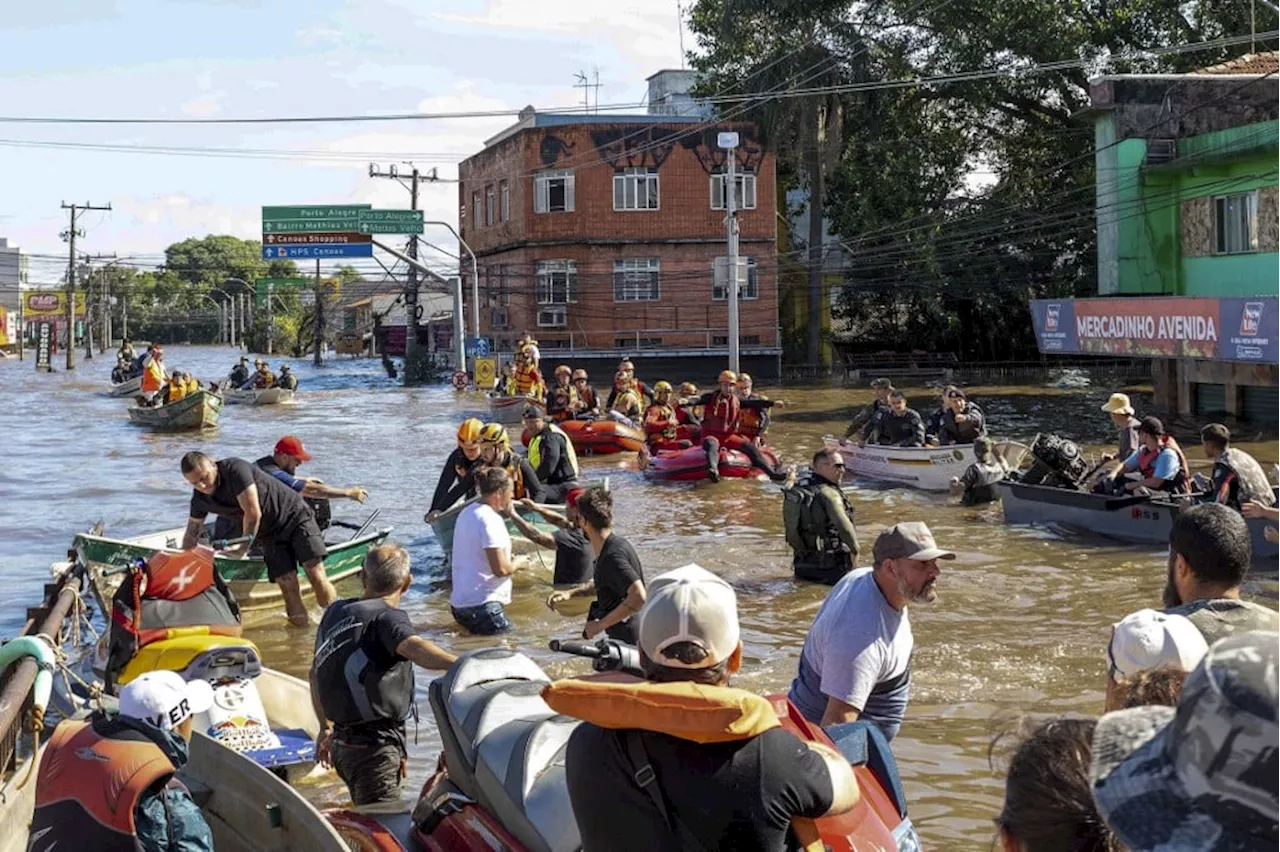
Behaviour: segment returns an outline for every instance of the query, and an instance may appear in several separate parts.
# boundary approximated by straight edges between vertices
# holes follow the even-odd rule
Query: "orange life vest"
[[[643,425],[645,433],[651,436],[662,436],[668,438],[675,438],[678,422],[675,410],[672,406],[654,402],[645,412]]]
[[[52,848],[91,849],[100,852],[134,852],[138,848],[134,810],[144,793],[155,783],[174,774],[177,767],[163,750],[140,732],[124,728],[110,736],[102,736],[94,729],[92,721],[66,721],[59,723],[47,745],[40,763],[36,791],[35,809],[30,831],[32,849],[40,850]]]
[[[152,356],[144,369],[143,373],[141,390],[145,393],[159,392],[164,383],[166,372],[162,363]]]
[[[523,472],[519,457],[508,449],[505,461],[501,466],[507,471],[513,485],[513,498],[518,500],[528,496],[523,477]]]
[[[703,435],[722,438],[738,431],[741,417],[741,407],[739,399],[732,394],[728,395],[716,391],[707,405],[702,427]]]
[[[540,399],[544,396],[545,388],[539,371],[535,368],[518,365],[514,376],[516,391],[516,395],[530,396]]]

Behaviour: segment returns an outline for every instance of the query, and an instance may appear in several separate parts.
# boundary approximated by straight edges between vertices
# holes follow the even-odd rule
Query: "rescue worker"
[[[832,585],[856,566],[859,548],[854,520],[854,509],[839,487],[845,468],[843,457],[834,448],[824,448],[814,455],[810,473],[805,479],[784,491],[783,516],[786,541],[793,551],[793,573],[796,578]]]
[[[845,440],[856,435],[864,435],[872,420],[878,416],[888,412],[889,408],[888,397],[894,389],[891,381],[887,378],[876,378],[870,384],[874,394],[874,399],[855,413],[844,435]]]
[[[188,762],[193,716],[211,709],[214,697],[211,685],[201,678],[187,682],[176,672],[161,670],[144,673],[119,689],[118,712],[97,711],[84,720],[68,719],[58,724],[44,749],[39,765],[29,843],[32,850],[93,850],[97,852],[170,852],[213,852],[212,831],[186,788],[174,776]],[[20,826],[11,825],[8,831],[18,831]]]
[[[280,375],[278,380],[276,381],[275,386],[288,391],[297,391],[298,383],[296,376],[292,373],[290,365],[286,363],[280,366]]]
[[[1206,501],[1225,504],[1240,512],[1244,503],[1253,503],[1265,508],[1275,506],[1275,494],[1263,470],[1257,461],[1248,453],[1230,446],[1231,433],[1224,424],[1208,424],[1200,431],[1205,457],[1214,462],[1209,493],[1205,495]]]
[[[563,505],[567,492],[576,488],[579,469],[576,452],[569,438],[562,429],[550,421],[539,407],[530,405],[523,411],[523,423],[530,436],[527,458],[542,486],[541,501]]]
[[[1142,419],[1139,428],[1140,449],[1123,462],[1120,468],[1121,474],[1135,471],[1141,474],[1141,479],[1126,481],[1123,486],[1124,491],[1132,493],[1143,493],[1140,489],[1173,493],[1189,493],[1190,480],[1185,456],[1175,439],[1166,434],[1162,422],[1157,418],[1148,416]]]
[[[355,806],[399,802],[401,781],[406,777],[407,761],[405,720],[413,708],[415,685],[414,665],[430,671],[445,671],[457,658],[417,633],[409,616],[398,605],[412,582],[408,552],[396,544],[383,544],[368,551],[361,567],[362,597],[336,601],[325,612],[316,633],[313,662],[309,675],[312,706],[322,726],[316,740],[316,759],[324,766],[332,765],[347,786]]]
[[[869,422],[865,438],[860,444],[873,444],[902,447],[920,447],[924,445],[925,435],[925,426],[918,412],[908,407],[904,394],[900,391],[895,390],[890,393],[889,400],[890,410]]]
[[[514,376],[515,395],[526,396],[540,400],[544,398],[546,388],[543,379],[529,350],[525,348],[517,352]]]
[[[241,355],[237,364],[230,371],[228,378],[231,387],[235,389],[240,389],[249,381],[250,373],[248,366],[249,360],[246,356]]]
[[[783,481],[788,477],[787,472],[776,469],[763,455],[757,446],[738,432],[740,426],[741,402],[736,393],[737,374],[730,370],[723,370],[719,377],[719,389],[703,395],[699,401],[705,412],[701,427],[702,444],[707,460],[709,480],[719,481],[719,456],[721,448],[739,450],[748,456],[755,467],[763,471],[774,481]]]
[[[776,403],[765,395],[754,392],[752,376],[744,372],[738,374],[737,391],[741,406],[739,433],[745,437],[761,444],[771,422],[769,411]]]
[[[611,396],[608,404],[609,416],[633,426],[642,419],[644,408],[641,395],[637,389],[635,379],[620,370],[615,377],[615,393]]]
[[[703,407],[697,404],[700,397],[699,390],[694,383],[686,381],[682,383],[679,389],[678,410],[684,414],[684,422],[700,426],[703,413]]]
[[[516,455],[511,449],[508,434],[504,426],[497,423],[488,423],[483,426],[480,433],[481,453],[481,466],[499,467],[506,470],[513,486],[513,496],[517,501],[526,497],[542,503],[542,486],[527,458]],[[474,496],[477,492],[473,481],[467,496]]]
[[[943,408],[926,429],[926,445],[972,444],[977,437],[985,434],[985,421],[983,413],[976,404],[969,402],[963,390],[954,386],[949,386],[944,393]]]
[[[953,477],[951,481],[951,496],[960,496],[962,505],[970,506],[991,503],[1001,498],[996,486],[1009,472],[1000,453],[986,436],[980,436],[974,439],[975,462],[969,465],[960,477]]]
[[[163,350],[157,345],[153,344],[149,350],[142,357],[143,372],[142,377],[141,392],[147,404],[154,405],[169,377],[163,361]]]
[[[484,425],[478,418],[467,418],[460,426],[457,433],[457,445],[446,460],[436,487],[429,510],[423,520],[427,523],[432,523],[472,490],[472,475],[481,462],[481,431]]]
[[[614,409],[617,396],[625,390],[629,389],[637,394],[642,410],[646,401],[652,398],[650,390],[644,383],[637,380],[635,376],[635,368],[633,362],[625,358],[620,362],[615,374],[615,381],[609,397],[606,402],[606,409]]]
[[[677,409],[672,403],[673,388],[669,382],[659,380],[653,388],[654,396],[653,403],[644,411],[642,427],[646,435],[647,447],[651,451],[670,449],[684,449],[692,446],[692,442],[678,440],[679,417]]]
[[[547,413],[556,421],[561,421],[573,418],[582,407],[571,381],[572,371],[567,365],[560,365],[555,369],[554,383],[547,393]]]
[[[600,414],[600,407],[596,391],[589,383],[589,378],[586,370],[578,368],[572,372],[572,383],[579,402],[580,407],[576,416],[580,418],[587,418],[596,416]]]

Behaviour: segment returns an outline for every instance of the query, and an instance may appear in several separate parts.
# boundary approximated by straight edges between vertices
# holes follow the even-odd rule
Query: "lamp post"
[[[471,258],[473,270],[472,293],[472,330],[477,342],[480,336],[479,315],[478,282],[478,265],[476,256],[469,246],[465,243],[456,229],[451,225],[442,221],[425,221],[424,225],[437,225],[448,229]],[[459,369],[465,370],[465,363],[461,363]]]
[[[735,132],[720,132],[717,138],[718,146],[726,150],[727,171],[725,177],[724,191],[726,215],[727,267],[728,328],[727,333],[729,369],[736,373],[740,371],[739,342],[739,303],[738,225],[736,217],[736,149],[739,144],[739,134]]]
[[[238,311],[240,315],[240,345],[247,345],[246,341],[248,325],[248,300],[243,293],[238,293],[233,296],[233,313],[231,345],[236,346],[234,314]],[[255,289],[248,281],[234,276],[226,276],[226,283],[235,282],[241,284],[251,295]]]

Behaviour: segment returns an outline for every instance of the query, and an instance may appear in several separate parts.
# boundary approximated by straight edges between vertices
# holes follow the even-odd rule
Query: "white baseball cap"
[[[152,671],[141,675],[121,688],[119,695],[119,714],[141,719],[165,730],[174,730],[190,717],[208,710],[213,706],[213,688],[206,680],[185,681],[176,671]]]
[[[1197,627],[1184,616],[1144,608],[1131,614],[1115,625],[1112,638],[1108,646],[1109,672],[1114,679],[1129,678],[1141,672],[1159,668],[1174,668],[1189,672],[1197,666],[1208,650],[1207,643]]]
[[[690,564],[655,577],[649,584],[647,600],[639,615],[639,645],[649,659],[663,666],[687,669],[704,669],[718,664],[730,658],[739,646],[740,632],[735,594],[731,586],[719,577],[696,564]],[[695,663],[686,663],[665,653],[667,649],[678,643],[692,643],[706,651],[706,657]]]

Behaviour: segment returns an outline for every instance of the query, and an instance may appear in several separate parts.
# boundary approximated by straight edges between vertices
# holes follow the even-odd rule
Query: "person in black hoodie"
[[[481,458],[480,434],[483,424],[479,419],[469,418],[460,425],[457,437],[457,446],[447,458],[433,496],[430,508],[424,519],[429,524],[467,495],[471,487],[471,477]]]

